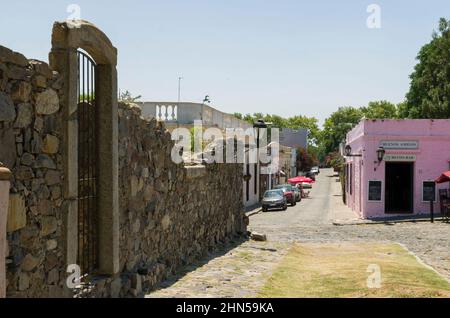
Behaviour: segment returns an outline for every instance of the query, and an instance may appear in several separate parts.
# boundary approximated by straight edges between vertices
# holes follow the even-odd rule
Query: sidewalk
[[[338,182],[333,182],[331,189],[331,206],[330,206],[332,218],[332,223],[335,225],[361,224],[368,220],[361,219],[358,215],[347,206],[344,203],[342,199],[342,193],[341,184]]]
[[[422,215],[413,215],[394,217],[383,217],[371,219],[363,219],[355,212],[343,203],[342,196],[342,191],[339,183],[337,182],[332,184],[332,194],[331,207],[332,221],[333,225],[341,226],[346,225],[356,225],[379,224],[407,223],[426,222],[430,222],[431,216],[426,214]],[[443,220],[441,214],[436,214],[434,218],[436,222],[442,222]]]

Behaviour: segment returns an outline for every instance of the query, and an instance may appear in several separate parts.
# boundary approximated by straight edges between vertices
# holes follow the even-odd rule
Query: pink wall
[[[6,232],[7,212],[8,208],[9,196],[10,185],[9,181],[4,181],[0,180],[0,298],[4,298],[6,294],[6,287],[5,266],[5,262],[6,254],[5,256],[6,240]]]
[[[429,202],[422,202],[422,182],[436,179],[442,172],[449,170],[450,150],[450,120],[364,120],[353,130],[347,136],[347,142],[352,148],[354,154],[363,154],[361,158],[355,157],[347,158],[347,162],[354,162],[353,187],[353,192],[352,196],[347,190],[347,201],[349,206],[363,218],[368,218],[392,216],[397,215],[385,214],[385,160],[378,166],[376,153],[381,141],[391,140],[400,141],[418,141],[418,149],[411,150],[387,149],[385,154],[411,154],[417,156],[414,165],[414,179],[413,206],[415,214],[429,214]],[[382,202],[369,202],[368,197],[368,186],[369,180],[382,180]],[[437,189],[447,188],[449,184],[438,185]],[[439,204],[435,203],[435,211],[439,211]],[[362,170],[357,169],[361,165]]]

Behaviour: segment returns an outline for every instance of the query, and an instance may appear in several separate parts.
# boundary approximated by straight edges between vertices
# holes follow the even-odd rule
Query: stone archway
[[[78,50],[82,49],[92,57],[96,64],[95,94],[97,113],[97,160],[102,161],[97,170],[98,193],[97,197],[98,237],[98,274],[114,275],[119,272],[119,212],[118,183],[118,123],[117,88],[117,51],[105,34],[92,24],[86,21],[76,21],[76,23],[64,22],[54,23],[52,35],[52,49],[49,56],[50,66],[61,74],[64,81],[64,95],[61,100],[64,117],[64,161],[65,173],[64,194],[68,204],[64,221],[64,228],[66,247],[66,264],[77,264],[78,244],[78,150],[78,118],[77,114],[78,104]]]

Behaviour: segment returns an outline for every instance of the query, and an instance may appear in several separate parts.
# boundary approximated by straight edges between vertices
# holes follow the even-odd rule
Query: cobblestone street
[[[356,217],[343,205],[339,193],[339,185],[330,170],[325,170],[319,177],[309,199],[304,200],[295,207],[290,207],[287,212],[276,212],[260,213],[250,218],[250,230],[268,235],[268,242],[260,243],[248,241],[234,247],[230,246],[224,252],[211,255],[200,263],[186,268],[184,272],[164,283],[158,291],[152,293],[147,297],[254,297],[293,242],[395,242],[400,243],[450,281],[450,224],[422,222],[388,223],[382,224],[332,225],[335,220],[352,220]]]
[[[249,241],[236,246],[229,246],[225,248],[225,252],[220,252],[209,255],[206,259],[191,266],[186,267],[183,272],[163,283],[160,290],[152,293],[146,297],[153,298],[167,297],[184,298],[193,298],[197,297],[204,298],[216,297],[227,298],[238,298],[255,297],[258,292],[269,277],[272,271],[287,251],[288,244],[275,242],[255,242]]]

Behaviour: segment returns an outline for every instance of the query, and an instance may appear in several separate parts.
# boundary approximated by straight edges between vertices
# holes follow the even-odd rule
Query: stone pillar
[[[0,298],[5,298],[6,296],[6,236],[6,231],[7,217],[9,198],[10,184],[10,180],[11,174],[10,170],[4,167],[0,164]]]
[[[99,114],[98,119],[98,128],[97,133],[99,158],[106,159],[101,162],[98,168],[98,181],[99,185],[98,192],[99,244],[99,270],[101,274],[110,275],[115,275],[120,271],[119,255],[119,202],[118,175],[119,171],[118,154],[118,115],[117,92],[117,71],[115,65],[106,65],[98,64],[97,69],[96,99]]]

